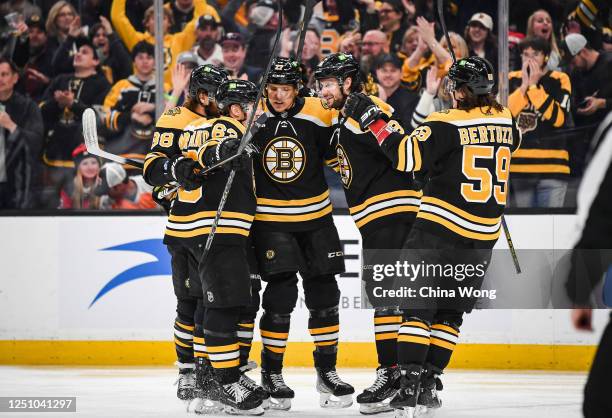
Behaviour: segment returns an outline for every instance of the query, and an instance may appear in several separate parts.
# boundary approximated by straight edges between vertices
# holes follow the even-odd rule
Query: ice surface
[[[176,399],[176,388],[173,384],[177,375],[176,369],[160,367],[154,368],[120,368],[24,367],[0,366],[0,396],[77,396],[77,413],[52,413],[51,417],[173,417],[190,416],[184,410],[183,404]],[[472,417],[503,418],[533,417],[542,418],[577,418],[581,416],[582,389],[586,378],[584,373],[478,371],[449,370],[443,377],[445,388],[441,395],[443,399],[443,408],[435,414],[436,418]],[[285,369],[285,381],[297,392],[290,412],[267,412],[264,416],[306,417],[333,416],[337,418],[361,416],[355,403],[351,408],[340,410],[322,410],[318,405],[318,395],[315,390],[315,375],[312,369]],[[354,385],[358,394],[373,382],[376,373],[372,370],[356,369],[340,369],[339,374],[346,381]],[[2,417],[13,415],[17,417],[40,417],[41,413],[20,413],[13,414],[1,413]],[[249,374],[259,382],[258,371],[253,371]],[[392,413],[376,415],[382,417],[393,417]]]

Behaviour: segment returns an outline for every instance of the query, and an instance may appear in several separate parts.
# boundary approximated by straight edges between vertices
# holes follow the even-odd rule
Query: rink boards
[[[126,365],[169,364],[174,360],[172,333],[175,303],[169,271],[168,256],[161,242],[165,218],[161,216],[116,216],[80,217],[0,217],[0,229],[6,239],[0,241],[3,270],[0,280],[0,364],[122,364]],[[488,310],[475,312],[466,318],[452,366],[466,368],[585,370],[590,362],[602,328],[607,319],[607,311],[597,311],[595,317],[596,333],[578,333],[572,329],[567,310]],[[349,216],[335,216],[347,257],[347,274],[339,279],[342,294],[339,362],[343,366],[358,367],[375,365],[371,310],[361,310],[359,280],[359,234]],[[572,240],[574,216],[570,215],[518,215],[507,217],[516,248],[570,248]],[[293,366],[311,366],[313,345],[307,330],[307,313],[301,297],[293,317],[286,363]],[[261,347],[255,343],[252,353],[257,355]]]

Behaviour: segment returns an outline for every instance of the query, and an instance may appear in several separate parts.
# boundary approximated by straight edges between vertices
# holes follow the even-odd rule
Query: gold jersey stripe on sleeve
[[[545,173],[570,174],[570,170],[569,166],[552,164],[518,164],[512,163],[509,170],[513,173]]]
[[[527,158],[542,159],[546,158],[561,159],[569,161],[569,155],[568,151],[564,150],[558,150],[536,149],[517,149],[512,155],[512,157],[517,158]]]

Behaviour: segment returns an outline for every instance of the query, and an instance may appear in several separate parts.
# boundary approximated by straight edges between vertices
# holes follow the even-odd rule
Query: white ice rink
[[[14,367],[0,366],[0,396],[77,396],[77,413],[52,413],[49,417],[67,416],[102,417],[175,417],[188,416],[175,396],[176,388],[173,384],[177,374],[176,370],[171,368],[84,368],[36,367]],[[444,402],[443,408],[436,414],[435,418],[471,418],[476,417],[499,418],[576,418],[581,417],[582,388],[587,376],[583,373],[470,371],[449,370],[443,377],[445,388],[441,394]],[[285,369],[285,381],[297,392],[290,412],[267,412],[264,416],[306,417],[333,416],[337,418],[360,416],[357,405],[341,410],[322,410],[318,405],[318,395],[314,388],[315,377],[311,369]],[[340,374],[346,381],[354,385],[358,393],[373,382],[374,372],[361,369],[340,369]],[[39,414],[19,413],[13,415],[17,417],[48,416]],[[376,416],[393,417],[392,412]],[[257,372],[251,372],[251,376],[259,380]],[[6,413],[0,413],[0,417],[12,416]]]

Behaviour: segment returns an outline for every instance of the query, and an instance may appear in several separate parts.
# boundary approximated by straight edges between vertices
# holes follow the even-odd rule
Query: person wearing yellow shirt
[[[196,24],[198,19],[201,15],[208,14],[214,16],[220,23],[220,19],[217,11],[203,0],[195,1],[193,18],[184,28],[181,32],[170,34],[169,29],[173,21],[173,16],[170,8],[164,8],[163,30],[164,34],[164,80],[167,84],[171,82],[171,69],[176,63],[176,59],[180,53],[191,48],[196,40]],[[145,32],[140,32],[136,30],[129,20],[126,13],[126,0],[114,0],[111,9],[111,19],[117,33],[127,47],[129,51],[139,42],[143,40],[155,45],[155,27],[154,10],[153,6],[145,11],[143,22],[145,28]]]

